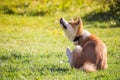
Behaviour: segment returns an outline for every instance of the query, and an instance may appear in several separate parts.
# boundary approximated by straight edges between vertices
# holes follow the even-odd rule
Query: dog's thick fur
[[[66,49],[66,53],[68,57],[69,62],[71,66],[72,67],[77,68],[81,68],[86,71],[88,72],[92,72],[96,71],[100,69],[106,69],[108,67],[107,64],[107,49],[105,44],[99,39],[97,37],[86,30],[83,30],[83,24],[81,19],[74,20],[72,19],[71,21],[67,21],[61,18],[60,20],[60,24],[61,24],[66,36],[67,36],[69,40],[73,42],[75,44],[75,48],[72,52],[69,48]]]

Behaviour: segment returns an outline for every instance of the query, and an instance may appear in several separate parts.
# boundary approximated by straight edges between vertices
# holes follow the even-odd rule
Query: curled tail
[[[81,66],[83,67],[81,68],[87,72],[96,72],[97,70],[96,71],[96,66],[93,64],[89,62],[87,62],[83,64],[85,65]]]

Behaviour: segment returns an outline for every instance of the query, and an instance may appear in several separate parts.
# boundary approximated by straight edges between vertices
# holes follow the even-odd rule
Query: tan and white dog
[[[75,48],[72,52],[69,48],[66,49],[66,53],[70,64],[72,68],[73,67],[78,69],[79,68],[80,68],[88,72],[92,72],[102,69],[106,69],[108,67],[107,64],[107,49],[105,44],[99,39],[97,37],[86,30],[83,29],[83,25],[82,20],[78,18],[77,20],[66,21],[65,19],[61,18],[60,21],[60,23],[64,31],[66,36],[67,36],[69,40],[73,42],[75,46]]]

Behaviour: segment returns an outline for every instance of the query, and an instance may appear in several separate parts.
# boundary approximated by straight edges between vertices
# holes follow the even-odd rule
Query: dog
[[[60,23],[65,34],[70,41],[72,41],[75,46],[74,50],[72,52],[69,47],[68,49],[67,47],[66,52],[66,53],[70,64],[72,68],[80,69],[78,68],[80,68],[86,71],[87,72],[94,72],[98,70],[105,69],[108,67],[107,62],[107,49],[105,43],[98,38],[97,37],[86,30],[83,29],[83,24],[81,19],[79,18],[75,20],[73,19],[69,21],[64,20],[66,19],[61,18],[60,21]]]

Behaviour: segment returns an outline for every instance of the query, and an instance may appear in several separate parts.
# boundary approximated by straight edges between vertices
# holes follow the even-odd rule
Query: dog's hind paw
[[[68,59],[71,58],[72,54],[72,52],[69,47],[66,49],[66,54],[68,57]]]
[[[66,52],[66,54],[68,58],[68,60],[70,64],[71,65],[72,65],[71,61],[72,63],[72,52],[69,47],[68,49],[67,47]]]

